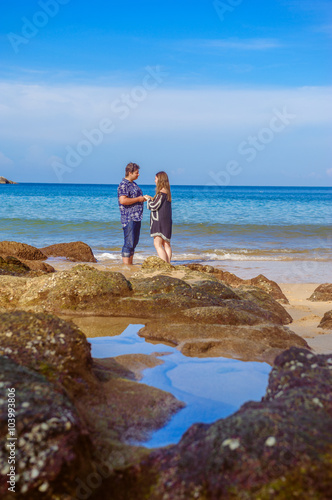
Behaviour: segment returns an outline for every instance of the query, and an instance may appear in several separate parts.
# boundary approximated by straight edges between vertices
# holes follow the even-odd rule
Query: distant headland
[[[0,184],[16,184],[18,183],[10,180],[9,180],[2,176],[0,176]]]

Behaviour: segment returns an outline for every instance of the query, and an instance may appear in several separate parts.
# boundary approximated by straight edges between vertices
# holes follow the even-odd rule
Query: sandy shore
[[[326,311],[332,310],[332,302],[312,302],[307,300],[319,284],[302,284],[287,284],[279,284],[283,292],[291,303],[285,307],[293,319],[293,323],[289,324],[289,328],[297,334],[305,339],[311,348],[317,353],[325,354],[332,353],[332,330],[326,330],[317,327]]]

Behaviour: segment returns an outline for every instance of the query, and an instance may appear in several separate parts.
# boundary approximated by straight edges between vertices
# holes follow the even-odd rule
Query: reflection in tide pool
[[[162,344],[150,344],[136,334],[142,325],[130,325],[120,336],[92,338],[88,339],[92,345],[92,357],[100,358],[139,353],[150,354],[157,352],[170,354],[159,357],[165,363],[145,370],[141,382],[172,393],[178,399],[185,402],[187,406],[176,414],[165,427],[154,433],[149,441],[143,444],[148,447],[164,446],[178,442],[184,432],[194,423],[202,422],[209,423],[232,414],[245,402],[251,400],[259,401],[265,393],[271,368],[268,364],[256,362],[245,362],[227,358],[202,358],[186,357],[176,349]]]

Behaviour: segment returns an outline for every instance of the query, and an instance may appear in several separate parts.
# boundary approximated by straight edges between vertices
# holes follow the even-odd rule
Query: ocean
[[[282,187],[184,186],[172,186],[173,224],[172,244],[174,264],[193,262],[213,265],[232,272],[243,278],[249,278],[261,273],[279,282],[307,282],[320,283],[332,280],[332,188]],[[121,263],[121,251],[123,237],[117,200],[117,185],[79,184],[53,184],[24,183],[15,185],[0,185],[0,216],[1,240],[17,241],[40,247],[62,242],[82,241],[90,245],[98,263],[108,266]],[[134,260],[139,264],[149,255],[155,255],[153,241],[149,234],[149,211],[145,209],[140,240]],[[154,195],[154,185],[140,185],[144,194]]]

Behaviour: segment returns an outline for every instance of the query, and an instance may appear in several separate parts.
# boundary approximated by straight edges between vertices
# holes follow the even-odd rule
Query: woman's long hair
[[[157,180],[156,189],[156,193],[155,197],[163,188],[166,190],[167,194],[167,200],[171,202],[172,198],[171,197],[171,191],[168,176],[165,171],[161,171],[156,174]]]

